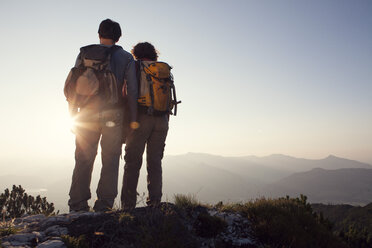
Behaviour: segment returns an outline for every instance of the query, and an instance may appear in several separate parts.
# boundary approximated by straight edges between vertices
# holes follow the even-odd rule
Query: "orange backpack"
[[[177,104],[181,103],[181,101],[177,101],[175,88],[173,78],[171,71],[172,67],[165,62],[147,61],[143,61],[139,60],[138,65],[139,94],[138,101],[139,105],[148,107],[148,113],[153,114],[154,112],[171,114],[176,115],[177,113]],[[172,112],[173,106],[174,108],[174,112]]]

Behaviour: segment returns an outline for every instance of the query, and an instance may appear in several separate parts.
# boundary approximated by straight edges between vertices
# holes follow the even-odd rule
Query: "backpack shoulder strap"
[[[117,51],[115,50],[124,49],[120,46],[118,45],[113,45],[109,48],[113,51]]]
[[[135,63],[135,67],[138,86],[138,95],[140,94],[141,82],[141,67],[142,61],[140,60],[136,60]]]
[[[122,49],[122,47],[117,45],[114,45],[108,48],[108,53],[111,55],[117,51],[118,50]]]
[[[100,60],[105,60],[109,58],[114,52],[123,48],[120,46],[114,45],[110,47],[100,45],[96,44],[91,45],[85,46],[80,48],[80,51],[82,59],[87,59]]]

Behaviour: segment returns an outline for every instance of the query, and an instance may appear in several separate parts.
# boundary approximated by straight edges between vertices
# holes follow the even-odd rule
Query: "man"
[[[99,51],[110,54],[107,64],[115,77],[117,86],[116,92],[117,100],[115,103],[109,102],[99,94],[92,96],[82,105],[78,108],[70,101],[68,97],[70,112],[74,117],[77,123],[75,131],[76,136],[75,167],[73,172],[71,188],[69,193],[70,197],[68,204],[71,211],[89,211],[89,207],[87,201],[91,198],[90,185],[93,166],[97,151],[99,140],[101,146],[102,168],[99,182],[96,193],[97,197],[93,209],[96,211],[105,211],[111,209],[117,194],[118,175],[119,163],[122,148],[123,134],[123,115],[128,113],[124,113],[124,100],[121,94],[124,83],[126,80],[127,103],[129,107],[129,117],[131,124],[136,123],[136,118],[137,106],[136,101],[138,93],[138,88],[135,69],[135,63],[132,55],[115,44],[121,36],[121,29],[119,24],[109,19],[106,19],[100,23],[98,32],[99,36],[100,44],[83,47],[76,61],[75,68],[85,68],[86,64],[86,54],[91,54],[91,57],[98,56]],[[100,81],[97,92],[102,92],[102,82]],[[80,86],[77,83],[73,88],[77,91]],[[66,89],[67,81],[66,80],[65,90],[66,95]]]

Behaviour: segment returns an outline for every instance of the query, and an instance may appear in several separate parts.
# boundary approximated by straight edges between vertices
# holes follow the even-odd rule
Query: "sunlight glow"
[[[115,122],[111,121],[109,121],[104,124],[108,127],[114,127],[116,125]]]
[[[70,129],[71,132],[74,133],[76,132],[76,127],[79,125],[76,119],[76,117],[72,117],[68,118],[68,125],[67,125]]]

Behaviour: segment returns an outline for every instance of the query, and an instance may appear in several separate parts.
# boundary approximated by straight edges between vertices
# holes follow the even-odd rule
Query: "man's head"
[[[121,30],[119,23],[113,21],[109,19],[105,19],[107,20],[104,20],[100,23],[98,32],[99,36],[99,38],[110,39],[114,41],[116,43],[122,35]]]

